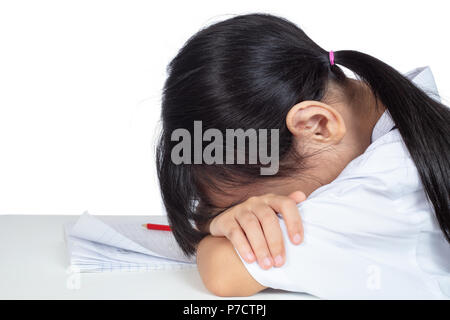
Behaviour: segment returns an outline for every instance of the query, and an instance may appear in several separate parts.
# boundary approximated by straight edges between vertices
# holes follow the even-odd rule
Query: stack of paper
[[[64,225],[65,236],[71,268],[80,272],[98,272],[119,270],[128,271],[133,271],[175,268],[189,268],[196,267],[195,256],[191,257],[185,256],[176,242],[171,231],[147,230],[139,223],[130,223],[130,221],[122,223],[108,223],[85,212],[76,222]]]

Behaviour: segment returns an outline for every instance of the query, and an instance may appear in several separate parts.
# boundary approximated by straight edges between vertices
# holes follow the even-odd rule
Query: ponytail
[[[450,191],[450,109],[444,105],[433,99],[420,89],[407,78],[385,63],[369,55],[359,52],[346,50],[334,52],[335,63],[344,66],[353,72],[370,86],[377,100],[382,102],[387,108],[395,123],[416,166],[427,196],[433,206],[438,223],[446,239],[450,242],[450,203],[449,199]],[[338,67],[334,65],[330,69],[337,74],[341,73]]]

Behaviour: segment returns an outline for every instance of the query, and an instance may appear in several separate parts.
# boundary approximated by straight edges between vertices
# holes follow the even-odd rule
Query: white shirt
[[[264,270],[255,262],[250,264],[241,259],[252,277],[264,286],[291,291],[304,292],[327,299],[450,299],[450,244],[446,242],[439,228],[431,205],[427,199],[416,168],[397,129],[393,129],[394,125],[389,113],[385,112],[374,127],[371,144],[363,154],[351,161],[334,181],[317,189],[303,202],[298,205],[304,228],[304,242],[300,245],[293,245],[289,240],[284,221],[280,218],[286,249],[286,263],[281,267]],[[417,85],[438,95],[431,71],[428,67],[414,70],[406,75]]]

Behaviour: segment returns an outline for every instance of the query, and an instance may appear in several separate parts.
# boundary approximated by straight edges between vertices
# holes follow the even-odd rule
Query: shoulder
[[[371,144],[363,154],[351,161],[341,173],[333,182],[318,189],[309,196],[312,198],[323,196],[327,193],[331,193],[342,195],[346,192],[348,188],[358,186],[362,188],[358,191],[368,193],[374,192],[387,194],[389,199],[398,198],[403,196],[409,192],[415,192],[422,189],[422,187],[417,169],[398,130],[395,129],[379,138]]]
[[[348,235],[364,232],[386,234],[409,232],[414,232],[419,227],[417,223],[422,221],[427,217],[428,205],[418,172],[403,142],[398,130],[394,130],[375,140],[363,154],[352,161],[334,181],[317,189],[303,202],[298,204],[304,223],[327,226],[340,231]]]

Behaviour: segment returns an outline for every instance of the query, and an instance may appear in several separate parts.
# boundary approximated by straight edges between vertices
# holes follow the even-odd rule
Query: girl
[[[157,151],[158,175],[163,199],[174,235],[186,254],[196,254],[199,271],[205,285],[213,293],[223,296],[251,295],[267,287],[310,293],[322,298],[445,298],[450,296],[450,166],[450,110],[423,90],[424,77],[429,76],[429,68],[404,76],[378,59],[357,51],[326,52],[294,24],[282,18],[267,14],[240,15],[212,25],[191,37],[170,64],[163,94],[162,113],[163,129]],[[254,161],[249,151],[254,140],[246,135],[247,148],[243,150],[232,144],[231,155],[244,156],[246,162],[237,164],[224,161],[198,163],[198,154],[189,154],[197,142],[189,141],[181,156],[184,161],[172,161],[180,140],[173,132],[180,128],[194,136],[194,121],[200,121],[204,130],[213,129],[224,134],[229,129],[277,129],[278,138],[258,142],[258,147],[278,153],[278,170],[275,175],[261,175],[261,169],[268,166],[263,160]],[[347,78],[340,65],[357,74],[357,79]],[[223,161],[224,155],[216,148],[211,154]],[[225,149],[231,146],[222,138]]]

